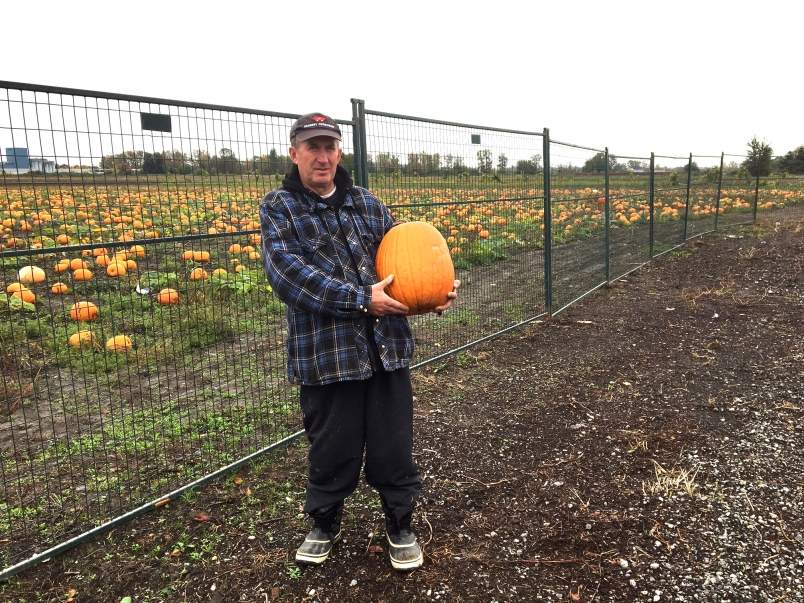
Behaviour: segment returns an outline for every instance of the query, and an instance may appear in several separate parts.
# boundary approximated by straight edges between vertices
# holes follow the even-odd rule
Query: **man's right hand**
[[[385,288],[393,281],[394,275],[390,273],[386,278],[372,286],[372,292],[371,301],[368,307],[369,313],[375,316],[392,315],[405,315],[409,312],[409,308],[391,297],[385,292]]]

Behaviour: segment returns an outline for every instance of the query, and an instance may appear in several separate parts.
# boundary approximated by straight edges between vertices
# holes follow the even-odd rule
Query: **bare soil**
[[[414,524],[426,553],[424,568],[401,576],[390,568],[381,534],[381,512],[376,496],[363,484],[348,501],[344,541],[322,568],[300,569],[292,563],[293,551],[308,527],[300,509],[304,496],[306,447],[302,441],[235,475],[206,487],[49,562],[30,569],[0,587],[0,599],[11,601],[117,601],[128,595],[135,601],[563,600],[576,601],[804,601],[804,321],[804,219],[791,215],[782,223],[767,222],[698,239],[591,296],[556,317],[511,332],[415,372],[417,460],[426,484]]]

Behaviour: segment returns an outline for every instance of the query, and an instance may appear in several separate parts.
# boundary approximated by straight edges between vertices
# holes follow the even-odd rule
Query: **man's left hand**
[[[450,308],[453,302],[457,297],[457,290],[460,286],[460,280],[456,279],[454,282],[454,287],[452,291],[447,294],[449,300],[443,305],[436,307],[433,311],[439,315],[440,315],[445,311]]]

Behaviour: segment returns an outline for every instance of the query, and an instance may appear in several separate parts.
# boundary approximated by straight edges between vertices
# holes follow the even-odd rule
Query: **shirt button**
[[[375,321],[375,323],[379,323],[380,322],[379,318],[376,318]]]

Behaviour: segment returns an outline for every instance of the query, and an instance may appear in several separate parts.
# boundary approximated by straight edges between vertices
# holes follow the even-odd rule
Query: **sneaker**
[[[389,545],[389,555],[393,569],[404,571],[415,569],[421,567],[423,563],[423,553],[417,541],[415,534],[409,530],[402,529],[396,534],[386,533],[387,538]]]
[[[339,542],[341,538],[341,528],[334,534],[316,526],[309,532],[304,541],[299,547],[296,552],[295,559],[297,564],[306,565],[320,565],[327,559],[335,544]]]

